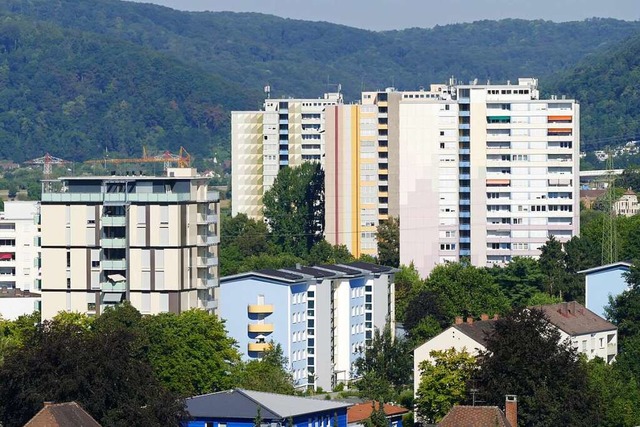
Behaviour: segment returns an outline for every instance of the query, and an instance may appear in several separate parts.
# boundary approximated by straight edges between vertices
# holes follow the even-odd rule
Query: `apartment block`
[[[573,100],[553,98],[540,100],[536,79],[519,79],[518,84],[490,85],[469,84],[462,85],[452,81],[448,86],[432,86],[429,97],[417,98],[403,94],[399,109],[399,167],[400,257],[403,264],[413,262],[422,275],[426,275],[439,263],[469,259],[473,265],[481,266],[507,263],[515,256],[538,256],[542,247],[551,235],[564,242],[579,233],[579,105]]]
[[[194,168],[168,168],[165,176],[121,175],[68,177],[44,181],[41,206],[42,224],[42,317],[47,320],[60,311],[75,311],[98,316],[105,308],[127,300],[143,314],[166,312],[178,313],[193,308],[215,310],[216,304],[213,293],[218,284],[219,194],[208,190],[207,179],[197,175]]]
[[[376,328],[383,329],[388,321],[393,331],[395,326],[394,269],[367,263],[358,262],[345,265],[322,265],[311,267],[298,266],[279,270],[260,270],[221,278],[219,315],[225,320],[229,335],[237,341],[245,361],[260,358],[273,342],[280,344],[289,362],[289,368],[293,375],[296,387],[303,389],[309,387],[329,389],[341,382],[347,383],[358,377],[353,365]]]
[[[231,134],[232,156],[232,214],[243,213],[254,219],[262,219],[262,195],[270,189],[280,169],[287,166],[294,167],[308,161],[319,162],[324,165],[323,157],[325,140],[324,133],[324,120],[325,108],[332,105],[342,104],[342,95],[338,93],[327,93],[320,99],[266,99],[262,111],[232,111],[232,130]]]
[[[26,201],[6,201],[4,205],[4,212],[0,212],[0,288],[15,289],[22,291],[40,293],[40,206],[38,202]]]

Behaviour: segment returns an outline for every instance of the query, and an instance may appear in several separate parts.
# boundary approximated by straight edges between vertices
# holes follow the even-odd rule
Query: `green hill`
[[[42,155],[45,151],[72,160],[100,157],[105,149],[120,155],[139,155],[142,147],[174,150],[181,145],[200,158],[216,152],[221,160],[229,157],[229,111],[233,109],[255,109],[261,107],[261,88],[269,82],[275,96],[317,96],[336,87],[327,84],[341,83],[347,99],[357,99],[361,90],[393,86],[407,90],[446,80],[452,75],[464,81],[472,79],[499,81],[525,76],[538,76],[544,86],[552,74],[573,69],[579,62],[601,57],[601,52],[614,51],[619,43],[640,31],[640,23],[603,19],[564,23],[516,20],[489,21],[398,31],[374,32],[321,22],[309,22],[251,13],[188,13],[154,5],[110,0],[0,0],[0,157],[18,161]],[[545,86],[575,96],[583,103],[583,134],[594,137],[620,131],[615,125],[599,129],[590,108],[610,101],[611,95],[585,76],[586,89],[554,83]],[[581,99],[587,91],[593,99]]]
[[[212,146],[224,147],[229,130],[227,109],[244,107],[259,102],[257,97],[231,83],[153,51],[126,42],[110,40],[103,36],[72,30],[63,30],[49,23],[35,22],[15,16],[0,16],[0,142],[0,158],[22,161],[48,152],[67,159],[80,160],[101,156],[104,150],[125,155],[141,155],[141,147],[176,150],[182,145],[198,156],[210,155]]]
[[[619,44],[614,49],[599,52],[588,56],[575,67],[561,73],[550,82],[549,91],[568,94],[581,102],[582,150],[592,150],[602,148],[609,144],[615,145],[632,139],[640,140],[640,34]]]

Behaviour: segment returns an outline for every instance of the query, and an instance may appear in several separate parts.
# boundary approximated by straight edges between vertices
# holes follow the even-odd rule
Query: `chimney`
[[[495,315],[494,313],[493,320],[497,320],[499,319],[499,315],[496,313]]]
[[[487,314],[481,314],[480,318],[481,318],[482,321],[486,321],[489,320],[489,315]]]
[[[511,427],[517,427],[517,395],[506,395],[505,410],[505,415]]]
[[[456,316],[455,319],[455,324],[458,325],[463,323],[463,318],[460,316]]]
[[[568,306],[569,305],[565,302],[563,302],[560,307],[559,312],[561,315],[566,316],[567,316]]]
[[[467,317],[466,320],[467,324],[473,324],[474,319],[472,318],[474,317]]]
[[[573,301],[569,303],[568,304],[568,309],[569,313],[575,316],[577,314],[576,311],[576,303],[577,302]]]
[[[54,404],[54,402],[50,401],[44,401],[43,403],[43,407],[45,408],[50,406]]]

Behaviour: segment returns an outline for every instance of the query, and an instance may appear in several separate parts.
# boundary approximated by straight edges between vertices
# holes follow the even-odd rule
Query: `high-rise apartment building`
[[[232,214],[243,213],[254,219],[261,219],[263,206],[262,201],[263,194],[271,187],[280,169],[287,166],[295,167],[307,161],[324,163],[324,110],[329,106],[342,103],[342,95],[338,93],[326,93],[323,98],[313,99],[266,99],[262,111],[232,111],[232,130],[231,134],[232,156]]]
[[[564,242],[579,233],[579,105],[573,100],[553,98],[540,100],[536,79],[519,79],[518,85],[460,85],[453,82],[447,87],[439,86],[431,87],[434,98],[418,99],[403,95],[399,110],[400,146],[399,172],[400,212],[400,255],[402,264],[413,262],[422,274],[426,275],[439,263],[467,258],[472,264],[480,266],[506,263],[516,256],[539,256],[539,248],[552,236]]]
[[[375,256],[377,252],[376,230],[378,225],[391,217],[399,218],[400,138],[399,116],[400,104],[403,99],[431,99],[440,97],[438,92],[414,91],[399,92],[392,87],[382,91],[362,93],[361,103],[356,105],[343,105],[328,107],[325,113],[326,144],[325,173],[325,237],[331,244],[344,244],[356,258],[363,254]]]
[[[76,311],[98,316],[106,307],[127,300],[143,314],[166,312],[178,313],[192,308],[215,309],[214,289],[218,284],[218,260],[217,256],[219,201],[219,193],[208,190],[207,179],[197,175],[194,168],[168,168],[166,176],[127,175],[67,177],[44,182],[41,206],[42,224],[42,317],[47,320],[60,311]]]

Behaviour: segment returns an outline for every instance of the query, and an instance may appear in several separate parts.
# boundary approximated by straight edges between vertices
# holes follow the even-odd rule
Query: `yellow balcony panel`
[[[377,104],[378,107],[387,107],[388,105],[388,101],[378,101]]]
[[[388,128],[388,124],[381,123],[379,124],[378,125],[378,129],[385,130],[389,129]]]
[[[274,331],[274,325],[269,323],[261,323],[263,324],[257,323],[259,324],[249,324],[248,327],[248,332],[253,333],[270,333]]]
[[[253,314],[269,314],[273,313],[275,307],[271,304],[251,304],[249,305],[248,306],[248,313]]]
[[[387,214],[379,214],[378,216],[379,220],[384,221],[384,220],[388,220],[389,219],[389,215]]]
[[[386,191],[381,191],[378,193],[378,197],[388,197],[388,192]]]
[[[379,169],[378,172],[379,175],[388,175],[388,169]]]
[[[388,146],[379,146],[378,148],[378,152],[388,152]]]
[[[248,346],[248,351],[251,352],[263,352],[269,349],[272,346],[268,343],[249,343]]]

